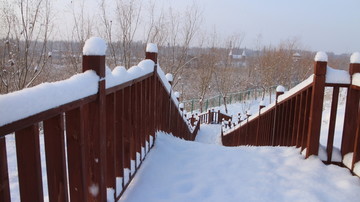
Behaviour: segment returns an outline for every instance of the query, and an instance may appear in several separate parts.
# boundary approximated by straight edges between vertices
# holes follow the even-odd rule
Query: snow
[[[170,73],[168,73],[164,76],[166,76],[166,78],[169,82],[173,82],[173,75]]]
[[[146,47],[146,52],[154,53],[158,53],[158,48],[156,44],[152,43],[148,43]]]
[[[344,156],[343,163],[346,167],[350,168],[352,167],[353,155],[355,153],[351,152],[349,153],[348,153]]]
[[[66,80],[49,83],[43,83],[37,86],[10,93],[8,94],[0,95],[0,114],[7,116],[0,116],[0,126],[22,119],[46,110],[57,107],[64,104],[84,98],[97,93],[98,89],[98,84],[99,78],[95,72],[90,70],[80,74],[75,75]]]
[[[174,91],[174,95],[177,99],[178,98],[180,97],[180,93],[176,91],[175,93]]]
[[[126,68],[122,66],[115,67],[113,71],[112,71],[107,66],[106,71],[106,88],[110,88],[124,83],[132,80],[146,75],[154,71],[154,67],[155,63],[151,60],[147,59],[142,61],[136,66],[131,67],[130,69],[126,70]]]
[[[183,109],[184,108],[184,104],[182,103],[180,103],[179,106],[180,109]]]
[[[360,64],[360,52],[355,52],[351,55],[350,59],[350,63],[355,64],[353,63]]]
[[[114,201],[115,190],[112,188],[107,188],[107,202],[114,202],[115,200]]]
[[[326,62],[328,61],[328,57],[326,53],[321,51],[320,51],[316,53],[314,60],[317,62]]]
[[[340,70],[334,69],[329,66],[327,66],[326,77],[326,83],[330,83],[345,84],[350,84],[350,74],[346,71],[344,70]]]
[[[120,194],[122,191],[122,182],[123,178],[121,177],[116,177],[116,196],[120,195]]]
[[[217,124],[202,124],[200,129],[195,139],[196,142],[199,142],[209,144],[213,144],[222,145],[221,138],[221,125]]]
[[[305,80],[294,87],[290,89],[290,90],[283,94],[278,97],[278,102],[282,102],[280,101],[284,100],[298,92],[310,85],[313,81],[314,75],[309,76],[306,80]]]
[[[352,75],[352,85],[355,85],[360,87],[360,73],[356,73]]]
[[[360,162],[357,162],[354,166],[354,170],[353,171],[356,175],[360,176]]]
[[[358,201],[360,194],[360,178],[351,175],[347,169],[332,165],[326,166],[316,157],[312,156],[305,160],[303,156],[299,155],[299,150],[293,147],[225,147],[181,140],[163,133],[158,133],[155,146],[145,161],[132,182],[120,200],[128,202],[137,201],[170,201],[174,202],[181,201],[290,201],[298,200],[303,201]]]
[[[285,92],[286,90],[284,86],[280,85],[278,87],[277,85],[276,92]]]
[[[105,41],[102,38],[98,37],[92,37],[88,39],[87,39],[84,45],[83,50],[83,55],[92,56],[104,56],[106,53],[107,46]]]

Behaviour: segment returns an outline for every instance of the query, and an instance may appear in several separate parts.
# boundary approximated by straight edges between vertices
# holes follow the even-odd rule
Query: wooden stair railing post
[[[88,165],[87,186],[86,184],[88,201],[107,201],[106,190],[106,118],[106,109],[105,74],[105,54],[106,48],[101,54],[99,51],[91,52],[94,50],[85,51],[85,47],[94,41],[91,40],[96,40],[97,43],[106,47],[105,41],[99,38],[89,38],[85,43],[83,54],[83,72],[90,70],[95,71],[100,78],[98,92],[98,97],[95,101],[84,106],[85,114],[84,118],[85,120],[85,126],[84,130],[87,141],[85,144],[86,150],[86,156]]]
[[[275,138],[277,135],[278,130],[276,126],[277,126],[278,122],[277,118],[278,114],[278,97],[284,93],[284,87],[280,86],[279,85],[276,89],[276,95],[275,102],[274,115],[273,128],[271,141],[271,145],[274,146],[276,145],[276,140]]]
[[[320,134],[321,126],[322,113],[324,94],[325,86],[325,82],[327,63],[327,57],[325,53],[318,52],[315,57],[314,72],[314,77],[312,93],[310,111],[309,126],[307,135],[306,152],[306,158],[312,155],[318,155]]]
[[[261,120],[261,109],[265,107],[264,103],[262,102],[260,102],[259,107],[259,114],[257,120],[258,118],[257,125],[256,136],[255,145],[258,146],[259,144],[260,126],[262,125],[260,125],[261,123],[260,124]]]
[[[351,139],[354,138],[353,153],[354,151],[353,158],[351,167],[352,171],[356,162],[360,161],[360,111],[359,106],[360,92],[359,88],[355,89],[354,90],[354,86],[350,85],[349,92],[351,95],[350,99],[354,99],[349,101],[349,104],[354,104],[354,106],[350,106],[349,109],[350,111],[345,111],[345,117],[351,111],[351,115],[356,115],[356,117],[351,120],[351,124],[356,124],[354,125],[349,126],[354,128],[348,128],[353,131],[350,133],[345,134],[345,128],[344,127],[344,131],[343,136],[343,140],[344,146],[348,145],[351,143]],[[357,57],[355,55],[360,53],[354,53],[351,57],[351,63],[349,68],[349,72],[351,77],[351,82],[353,78],[352,78],[355,73],[360,73],[360,65],[359,61],[352,61],[353,57]],[[344,156],[347,152],[351,152],[347,149],[342,147],[342,153]],[[346,139],[344,140],[344,135],[347,135]],[[346,104],[346,110],[349,108]],[[348,134],[353,134],[353,136],[352,137]],[[345,121],[343,126],[345,127]]]
[[[145,55],[145,59],[149,59],[153,61],[154,61],[155,65],[154,66],[154,73],[152,77],[152,83],[150,83],[151,87],[150,94],[150,106],[152,109],[150,118],[151,120],[151,134],[153,137],[153,145],[154,143],[155,137],[155,133],[157,129],[156,120],[157,122],[158,112],[158,103],[156,103],[158,91],[157,86],[157,64],[158,50],[156,45],[154,44],[148,43],[150,44],[147,44]]]
[[[6,145],[5,137],[1,137],[0,140],[0,183],[0,201],[9,202],[10,202],[10,189],[9,185],[8,168],[7,158]]]
[[[346,102],[345,112],[344,119],[343,133],[341,147],[341,152],[342,156],[344,156],[348,153],[353,151],[355,139],[355,135],[357,127],[357,115],[359,107],[359,105],[360,91],[352,88],[351,86],[348,90]],[[353,74],[358,73],[360,72],[360,64],[355,63],[351,63],[349,67],[349,73],[352,79]]]

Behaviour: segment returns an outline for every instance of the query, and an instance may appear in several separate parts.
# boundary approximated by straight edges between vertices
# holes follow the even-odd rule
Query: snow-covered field
[[[149,155],[120,201],[132,202],[147,201],[159,202],[164,201],[178,202],[189,201],[305,201],[359,201],[360,195],[360,179],[351,175],[348,170],[334,165],[326,166],[316,157],[311,157],[306,160],[299,154],[299,150],[292,147],[226,147],[195,142],[184,141],[163,133],[158,133],[155,146]]]

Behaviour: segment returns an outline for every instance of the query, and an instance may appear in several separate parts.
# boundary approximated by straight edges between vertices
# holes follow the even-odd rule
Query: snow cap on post
[[[353,64],[360,64],[360,52],[355,52],[351,55],[350,59],[350,63]]]
[[[320,51],[316,53],[314,60],[317,62],[326,62],[328,61],[328,57],[326,53],[321,51]]]
[[[180,97],[180,93],[176,91],[175,93],[174,91],[174,96],[178,99]]]
[[[285,87],[281,85],[279,85],[278,87],[277,85],[276,92],[284,93],[285,91]]]
[[[259,104],[260,109],[261,108],[264,108],[265,107],[265,103],[264,100],[261,100]]]
[[[169,83],[171,84],[173,81],[173,75],[171,73],[167,73],[165,76]]]
[[[179,105],[180,110],[183,110],[184,109],[184,105],[185,104],[181,103]]]
[[[158,53],[158,48],[156,44],[152,43],[148,43],[146,47],[146,52],[153,53]]]
[[[350,60],[349,74],[352,75],[360,73],[360,52],[355,52],[351,55]],[[353,83],[354,81],[355,77],[352,77]]]
[[[155,64],[157,64],[157,57],[158,49],[157,45],[152,43],[148,43],[146,47],[146,51],[145,56],[146,59],[150,59],[150,60],[154,61]]]
[[[90,56],[105,56],[107,47],[105,40],[99,37],[92,37],[87,40],[86,40],[85,44],[83,48],[83,55]]]

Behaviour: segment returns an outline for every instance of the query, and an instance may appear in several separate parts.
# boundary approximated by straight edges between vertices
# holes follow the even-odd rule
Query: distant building
[[[230,60],[232,65],[236,67],[245,67],[246,65],[246,61],[247,57],[246,53],[246,49],[243,49],[242,53],[240,54],[241,51],[239,50],[235,50],[231,49],[229,53]]]

